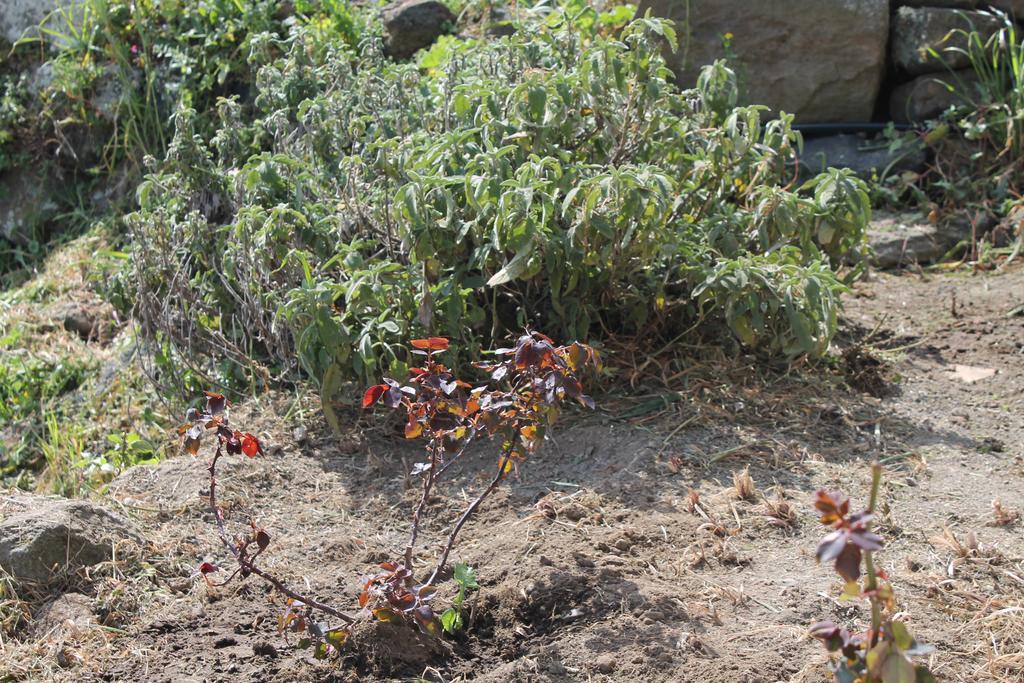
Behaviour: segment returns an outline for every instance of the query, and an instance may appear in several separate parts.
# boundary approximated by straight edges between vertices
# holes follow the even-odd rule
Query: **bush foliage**
[[[131,267],[116,287],[178,378],[193,378],[193,386],[245,368],[251,377],[282,378],[298,370],[330,384],[345,376],[370,382],[384,371],[403,377],[408,357],[401,340],[424,335],[448,336],[460,348],[486,348],[509,331],[530,323],[565,338],[628,336],[661,343],[693,328],[706,335],[727,334],[746,346],[791,356],[824,352],[835,329],[842,258],[862,249],[870,205],[862,183],[835,169],[796,189],[791,158],[800,141],[787,116],[766,121],[760,107],[736,107],[736,77],[723,62],[708,66],[694,89],[679,91],[660,53],[675,36],[668,23],[643,17],[612,36],[586,12],[531,15],[532,26],[500,41],[449,41],[446,53],[429,72],[384,58],[378,39],[365,39],[356,54],[347,43],[299,26],[286,38],[267,33],[251,36],[248,62],[256,75],[253,98],[220,98],[218,131],[201,135],[195,110],[180,107],[168,152],[138,189],[139,210],[128,218],[133,244]]]

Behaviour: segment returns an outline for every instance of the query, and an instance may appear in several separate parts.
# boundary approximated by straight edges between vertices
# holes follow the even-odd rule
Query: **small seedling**
[[[820,512],[820,521],[834,529],[818,543],[816,555],[819,562],[830,563],[846,584],[841,599],[867,599],[871,608],[871,623],[865,631],[854,633],[830,621],[821,621],[811,626],[811,634],[822,641],[829,652],[841,654],[839,658],[830,662],[835,683],[932,683],[936,680],[926,666],[914,663],[912,658],[930,652],[931,648],[914,640],[904,622],[896,619],[896,601],[894,591],[884,570],[875,567],[874,553],[882,549],[885,540],[871,530],[881,479],[881,466],[876,462],[872,467],[872,485],[868,507],[862,512],[850,514],[850,499],[841,493],[819,490],[815,497],[815,508]],[[863,574],[863,586],[858,582]]]
[[[454,569],[454,579],[459,588],[458,592],[452,602],[452,606],[447,609],[440,617],[441,625],[445,632],[452,634],[462,630],[464,626],[462,607],[468,592],[479,588],[475,570],[465,563],[457,563]]]

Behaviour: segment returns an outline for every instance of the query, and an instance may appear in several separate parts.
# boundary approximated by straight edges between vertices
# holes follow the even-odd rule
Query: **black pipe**
[[[898,131],[912,130],[916,127],[912,124],[876,122],[844,122],[842,123],[794,123],[792,128],[803,133],[815,135],[833,135],[845,133],[870,133],[881,132],[891,125]]]

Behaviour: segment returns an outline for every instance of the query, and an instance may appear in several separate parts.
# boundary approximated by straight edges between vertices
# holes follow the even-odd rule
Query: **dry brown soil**
[[[864,606],[839,602],[840,580],[813,560],[821,528],[812,512],[811,495],[819,487],[842,488],[863,505],[874,458],[886,465],[880,519],[888,544],[878,560],[892,578],[902,612],[918,639],[936,646],[929,662],[940,681],[1024,681],[1024,524],[1011,518],[1024,506],[1024,315],[1007,315],[1024,301],[1024,268],[1001,274],[878,274],[847,298],[843,346],[874,348],[868,355],[848,352],[844,360],[761,373],[753,359],[695,366],[672,386],[638,398],[601,397],[597,414],[572,416],[466,528],[455,558],[477,567],[482,588],[470,598],[467,631],[431,651],[419,641],[361,627],[342,661],[317,662],[276,632],[279,605],[256,578],[211,590],[191,575],[201,558],[223,563],[204,498],[204,461],[184,456],[130,471],[112,485],[108,498],[139,520],[152,540],[142,578],[125,574],[119,593],[100,595],[109,629],[101,639],[67,637],[60,665],[37,675],[65,680],[174,682],[427,680],[432,681],[824,681],[826,653],[806,635],[808,624],[822,618],[864,624]],[[354,606],[361,576],[401,552],[417,485],[405,475],[418,453],[377,427],[353,424],[350,436],[333,436],[316,419],[315,405],[269,396],[234,408],[234,421],[255,426],[271,446],[268,458],[228,461],[219,480],[236,525],[251,511],[274,537],[264,565],[300,588],[343,607]],[[494,465],[493,453],[480,450],[431,501],[419,565],[428,567],[438,541]],[[738,498],[733,475],[747,467],[757,491],[747,500]],[[997,371],[970,384],[955,373],[958,365]],[[297,441],[293,430],[302,423],[310,435]],[[689,503],[691,487],[700,494],[696,508]]]

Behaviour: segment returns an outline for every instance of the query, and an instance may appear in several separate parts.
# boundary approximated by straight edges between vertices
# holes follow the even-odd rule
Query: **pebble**
[[[614,671],[616,667],[616,660],[614,656],[609,654],[604,654],[597,658],[596,665],[597,670],[601,673],[608,674]]]

